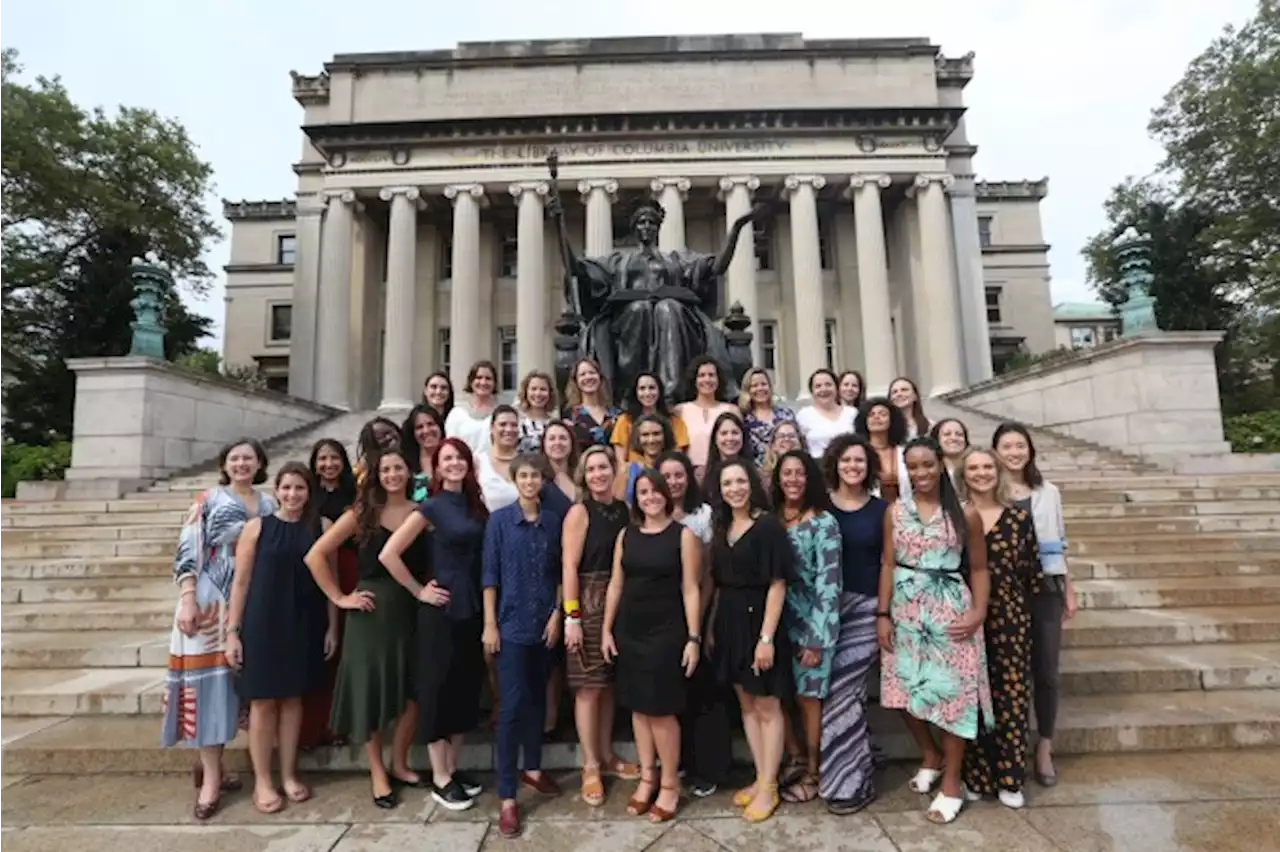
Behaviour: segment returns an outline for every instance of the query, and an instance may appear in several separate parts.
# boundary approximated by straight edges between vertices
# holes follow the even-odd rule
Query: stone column
[[[962,340],[965,356],[965,377],[967,384],[973,384],[993,377],[990,337],[986,310],[985,283],[979,234],[975,189],[972,176],[965,176],[957,181],[950,194],[952,227],[956,251],[957,285],[962,322]]]
[[[315,399],[316,354],[317,350],[316,341],[319,306],[321,235],[323,208],[322,199],[298,197],[296,218],[296,255],[292,303],[292,324],[289,359],[289,393],[299,398]]]
[[[792,175],[785,178],[784,190],[789,200],[795,302],[794,309],[799,375],[802,398],[808,394],[807,383],[813,372],[826,366],[824,347],[825,335],[825,318],[816,195],[825,185],[825,178],[819,175]]]
[[[546,349],[545,340],[549,332],[547,321],[547,296],[544,278],[544,219],[543,198],[550,191],[547,182],[535,181],[514,183],[508,189],[518,204],[517,315],[516,338],[517,342],[518,376],[522,377],[534,370],[546,371],[549,367],[542,356]]]
[[[324,195],[326,211],[322,228],[321,266],[317,324],[315,397],[318,402],[345,409],[350,407],[349,369],[350,315],[354,211],[356,196],[353,190],[328,191]]]
[[[652,179],[650,189],[664,210],[664,219],[659,231],[659,250],[664,251],[685,251],[687,247],[683,204],[691,187],[691,179],[679,177],[664,177]]]
[[[754,246],[754,226],[749,223],[740,231],[734,254],[726,275],[726,304],[721,307],[727,312],[735,302],[741,304],[746,315],[754,323],[751,347],[753,364],[761,363],[761,336],[759,332],[759,323]],[[726,229],[730,229],[737,219],[751,210],[753,192],[759,188],[760,182],[756,176],[728,176],[720,179],[719,185],[725,206],[725,217]]]
[[[586,219],[584,255],[588,257],[597,257],[607,255],[613,251],[613,229],[611,205],[616,198],[618,187],[617,181],[612,179],[586,179],[578,182],[578,189],[586,206]]]
[[[451,380],[460,393],[465,384],[468,371],[481,354],[480,303],[480,207],[484,198],[484,188],[481,184],[472,183],[446,186],[443,195],[453,203],[452,272],[450,307]]]
[[[928,395],[933,397],[962,387],[962,355],[959,337],[959,307],[953,269],[946,192],[954,180],[950,173],[917,174],[912,188],[917,204],[920,229],[921,264],[924,281],[922,290],[927,296],[923,304],[916,304],[917,313],[923,313],[923,322],[918,324],[926,339],[929,362],[927,371]]]
[[[391,204],[387,251],[382,396],[379,409],[410,409],[417,394],[417,384],[413,370],[415,325],[417,216],[421,193],[417,187],[382,188],[378,196]]]
[[[892,325],[887,263],[886,243],[880,193],[892,184],[888,175],[854,175],[850,181],[850,194],[854,207],[863,347],[868,395],[884,395],[898,371]]]

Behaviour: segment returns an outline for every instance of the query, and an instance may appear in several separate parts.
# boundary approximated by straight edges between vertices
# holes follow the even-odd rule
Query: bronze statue
[[[729,267],[742,227],[765,218],[769,209],[760,204],[732,224],[721,252],[716,256],[687,251],[661,252],[655,244],[665,211],[655,204],[645,204],[634,210],[629,224],[640,248],[597,258],[582,258],[572,248],[558,194],[552,194],[547,206],[557,225],[562,256],[568,280],[568,304],[587,321],[578,353],[595,358],[618,395],[626,391],[642,371],[657,374],[670,397],[677,395],[683,383],[683,370],[695,357],[707,353],[721,362],[724,374],[737,384],[723,332],[714,325],[718,282]],[[555,176],[554,155],[548,161]],[[724,389],[735,394],[736,386]]]

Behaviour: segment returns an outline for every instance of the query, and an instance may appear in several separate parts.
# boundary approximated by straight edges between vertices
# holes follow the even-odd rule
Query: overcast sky
[[[374,2],[370,0],[5,0],[0,15],[0,42],[18,49],[28,74],[61,75],[73,98],[83,105],[148,107],[181,120],[215,171],[216,187],[208,205],[220,217],[220,199],[291,197],[296,185],[291,165],[299,157],[301,109],[291,98],[289,70],[315,74],[336,53],[448,48],[461,41],[628,35],[799,32],[810,38],[927,36],[950,56],[975,51],[975,77],[965,91],[970,139],[980,147],[976,168],[982,179],[1050,178],[1050,193],[1042,207],[1055,301],[1089,299],[1079,248],[1103,224],[1101,205],[1110,187],[1128,175],[1151,172],[1161,153],[1145,132],[1150,110],[1226,23],[1240,24],[1256,10],[1255,0],[867,0],[680,0],[535,2],[508,0]],[[220,281],[197,309],[223,323],[223,289]],[[219,271],[227,258],[226,242],[210,247],[209,265]]]

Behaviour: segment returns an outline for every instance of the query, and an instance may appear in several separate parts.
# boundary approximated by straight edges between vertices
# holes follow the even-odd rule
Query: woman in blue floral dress
[[[582,358],[573,367],[565,393],[565,403],[562,411],[563,419],[573,428],[576,442],[581,451],[595,445],[609,446],[614,425],[621,412],[619,408],[613,404],[612,391],[607,380],[603,377],[598,364],[590,358]]]
[[[783,522],[796,553],[796,569],[787,589],[784,621],[794,652],[792,667],[804,742],[787,747],[794,759],[803,755],[803,769],[787,783],[781,798],[794,803],[810,801],[818,795],[822,700],[827,696],[834,651],[839,632],[839,600],[842,589],[842,538],[838,522],[829,510],[830,502],[817,462],[804,450],[792,450],[782,455],[772,477],[772,501]]]

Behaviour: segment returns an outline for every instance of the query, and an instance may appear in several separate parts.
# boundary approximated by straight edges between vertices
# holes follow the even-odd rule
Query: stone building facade
[[[552,325],[564,308],[561,263],[545,205],[551,188],[544,158],[554,148],[560,155],[559,191],[578,250],[596,256],[626,243],[628,214],[643,200],[656,200],[666,210],[661,247],[716,252],[732,220],[758,202],[773,208],[768,222],[743,234],[719,298],[720,310],[739,302],[753,322],[755,362],[773,370],[783,393],[801,395],[807,375],[820,366],[861,369],[873,390],[883,390],[897,373],[913,375],[926,393],[942,393],[987,377],[1010,347],[1038,351],[1054,346],[1048,268],[1038,209],[1047,182],[984,183],[974,177],[962,92],[973,75],[972,56],[946,58],[925,39],[814,41],[791,34],[460,44],[449,51],[336,56],[318,76],[294,75],[292,92],[305,111],[296,200],[225,202],[233,234],[227,284],[225,360],[260,365],[275,387],[321,402],[355,408],[402,407],[417,398],[423,376],[443,366],[460,386],[473,360],[494,359],[506,390],[527,370],[552,366]]]

